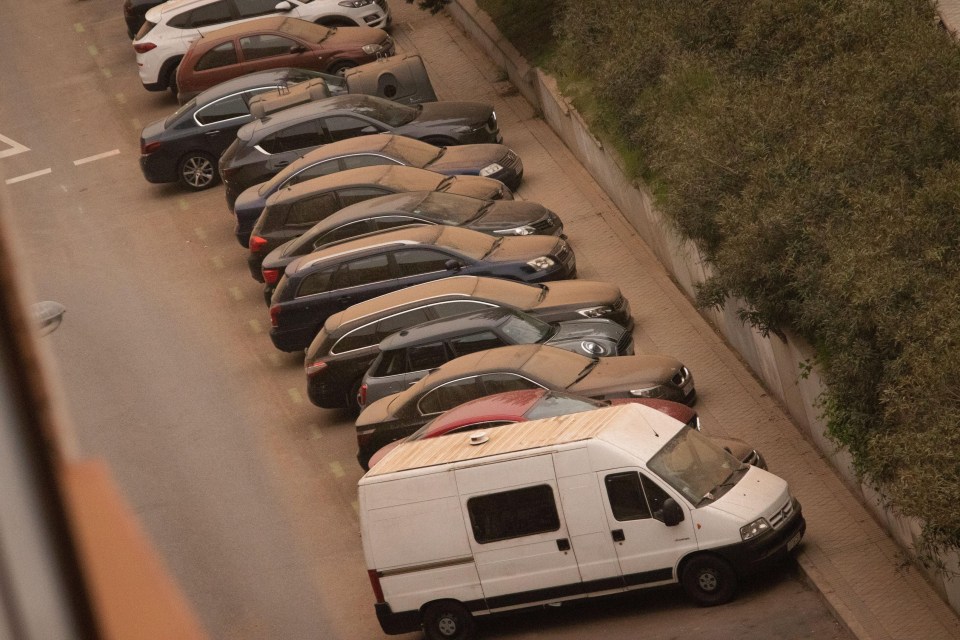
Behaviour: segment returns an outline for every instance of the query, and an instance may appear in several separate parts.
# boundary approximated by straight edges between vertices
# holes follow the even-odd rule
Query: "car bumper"
[[[384,633],[390,635],[397,635],[417,631],[421,629],[421,619],[420,612],[416,610],[394,613],[388,603],[376,603],[375,608],[378,621]]]
[[[730,562],[739,575],[747,575],[757,572],[770,564],[787,556],[800,542],[805,534],[806,524],[799,501],[793,499],[793,513],[790,518],[781,528],[751,540],[713,550]]]
[[[314,379],[308,376],[307,387],[307,394],[312,404],[319,407],[328,409],[341,408],[347,407],[345,401],[347,389],[341,387],[328,381]]]
[[[178,181],[175,163],[159,154],[153,153],[154,154],[141,155],[139,160],[141,170],[146,180],[151,183],[169,183]]]

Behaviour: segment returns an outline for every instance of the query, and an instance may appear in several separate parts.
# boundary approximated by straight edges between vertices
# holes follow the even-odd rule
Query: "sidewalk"
[[[798,555],[799,565],[839,619],[858,639],[953,640],[960,638],[960,621],[919,572],[904,562],[897,546],[851,493],[819,453],[675,285],[653,255],[586,171],[487,57],[444,15],[433,16],[398,1],[391,5],[397,19],[393,33],[403,51],[418,51],[423,57],[440,98],[492,102],[495,106],[506,143],[522,156],[527,174],[519,196],[542,203],[561,214],[577,254],[580,278],[614,281],[629,299],[637,322],[635,340],[638,353],[667,353],[678,357],[694,371],[700,399],[697,406],[707,433],[747,440],[763,452],[772,471],[786,479],[802,504],[808,524],[807,535]],[[960,18],[960,0],[950,0],[956,6]]]

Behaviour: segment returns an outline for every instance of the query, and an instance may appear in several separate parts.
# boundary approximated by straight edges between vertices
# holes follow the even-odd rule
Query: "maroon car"
[[[454,433],[501,426],[514,423],[576,413],[618,404],[635,403],[656,409],[694,429],[700,430],[699,417],[694,409],[681,403],[655,399],[617,399],[610,401],[601,401],[566,393],[541,389],[534,389],[499,393],[467,402],[447,411],[426,424],[412,435],[384,446],[370,458],[369,464],[371,468],[392,450],[404,442],[436,437]],[[766,464],[762,456],[745,442],[737,439],[710,437],[742,462],[766,469]]]
[[[204,90],[222,82],[252,72],[281,67],[294,67],[341,75],[346,69],[395,54],[395,46],[391,37],[382,29],[366,27],[326,27],[296,18],[282,17],[271,17],[244,22],[207,33],[193,43],[179,64],[176,79],[181,103]]]

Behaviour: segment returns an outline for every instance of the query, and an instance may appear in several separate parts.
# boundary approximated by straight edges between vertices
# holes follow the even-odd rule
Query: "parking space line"
[[[93,45],[88,45],[87,49],[89,54],[93,57],[95,57],[99,55],[98,49]]]
[[[207,234],[204,228],[200,227],[195,227],[194,232],[198,239],[205,242],[207,238]]]
[[[214,267],[219,270],[223,269],[226,266],[221,256],[215,256],[210,259]]]
[[[234,286],[229,289],[229,292],[232,298],[236,301],[243,300],[243,295],[242,291],[240,287]]]
[[[257,319],[253,319],[248,322],[248,324],[253,332],[258,334],[263,332],[262,325]]]
[[[126,104],[126,98],[124,94],[122,93],[116,93],[115,97],[118,103],[122,105]]]
[[[323,436],[323,432],[319,424],[315,423],[311,423],[307,425],[309,431],[311,440],[321,439]]]
[[[143,129],[141,128],[143,128],[141,121],[137,118],[132,118],[130,121],[134,129],[138,131]]]
[[[9,185],[52,173],[52,169],[49,168],[44,169],[5,180],[5,184]]]
[[[110,157],[121,154],[119,149],[113,149],[113,150],[90,156],[73,161],[73,165],[77,166]]]
[[[345,476],[345,472],[341,464],[337,461],[329,462],[329,467],[332,474],[337,478],[341,478]]]
[[[82,33],[86,30],[85,29],[82,23],[75,23],[74,26],[76,32],[78,33]]]
[[[287,391],[288,395],[293,403],[298,405],[303,403],[303,398],[298,388],[289,388]]]
[[[106,67],[101,67],[101,71],[105,78],[112,78],[112,73],[110,69]]]
[[[0,141],[11,148],[0,151],[0,158],[4,158],[31,150],[28,147],[9,138],[0,134]]]
[[[182,197],[180,197],[177,201],[180,210],[184,211],[188,210],[190,205],[186,199]]]

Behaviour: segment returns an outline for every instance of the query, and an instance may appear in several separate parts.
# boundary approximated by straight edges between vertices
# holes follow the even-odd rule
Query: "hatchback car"
[[[329,317],[306,351],[305,364],[308,395],[313,404],[326,408],[348,407],[358,411],[357,399],[362,378],[379,351],[379,342],[391,333],[431,320],[483,310],[504,309],[521,311],[546,322],[563,322],[596,317],[608,317],[620,325],[632,328],[633,323],[628,304],[616,286],[605,282],[569,280],[533,285],[504,280],[471,276],[458,276],[420,284],[380,296],[352,306]]]
[[[401,391],[451,359],[479,351],[510,345],[545,344],[591,357],[633,355],[632,335],[619,325],[605,319],[581,319],[557,323],[546,323],[520,311],[500,308],[470,313],[432,321],[402,330],[387,337],[380,344],[380,353],[364,377],[359,393],[358,404],[364,406],[384,397]]]
[[[237,139],[224,153],[218,166],[227,189],[226,198],[230,207],[243,190],[267,180],[312,149],[327,144],[368,134],[389,133],[411,137],[439,145],[500,143],[502,139],[493,107],[485,104],[470,102],[433,102],[410,106],[373,96],[348,94],[300,105],[245,125],[237,132]],[[343,168],[352,168],[372,164],[369,160],[359,157],[335,166],[330,165],[316,169],[321,175]]]
[[[376,452],[369,462],[371,468],[401,443],[506,425],[515,423],[583,412],[618,404],[631,403],[642,404],[658,410],[696,430],[700,431],[700,419],[695,410],[689,406],[671,401],[636,398],[607,401],[595,400],[562,392],[539,389],[508,392],[487,396],[461,404],[435,418],[406,438],[388,444]],[[712,440],[743,462],[763,469],[767,468],[765,460],[756,449],[739,439],[708,436]]]
[[[273,183],[267,183],[247,189],[236,201],[236,237],[243,247],[248,247],[251,234],[258,221],[266,215],[271,220],[261,225],[259,231],[266,231],[275,224],[286,226],[301,224],[300,230],[304,232],[316,223],[342,208],[355,203],[390,194],[417,191],[431,191],[456,194],[484,200],[513,200],[513,193],[499,181],[478,176],[444,176],[428,170],[399,166],[373,166],[352,169],[312,179],[275,191]],[[267,214],[269,208],[274,212]]]
[[[342,74],[346,69],[374,61],[380,57],[393,56],[395,49],[392,39],[383,30],[364,27],[326,27],[294,18],[265,18],[213,31],[193,42],[178,66],[176,77],[178,92],[188,97],[222,82],[253,71],[289,66],[311,69],[332,74]]]
[[[276,232],[266,232],[256,224],[250,237],[248,262],[253,278],[261,282],[276,281],[287,264],[297,257],[311,253],[332,243],[401,226],[446,224],[497,235],[562,235],[563,225],[558,216],[541,205],[533,202],[510,200],[483,200],[451,193],[419,191],[382,196],[351,205],[326,218],[300,235],[276,247],[277,242],[299,233],[300,229],[286,231],[284,226]]]
[[[385,27],[389,23],[390,13],[385,0],[350,2],[332,0],[169,0],[146,11],[145,18],[133,41],[141,82],[148,91],[162,91],[168,88],[177,93],[176,73],[180,62],[192,43],[203,35],[236,23],[245,23],[266,16],[300,19],[332,27],[350,25],[365,27]],[[379,36],[364,45],[382,43],[385,32]],[[273,66],[301,66],[286,62]],[[327,71],[328,67],[322,67],[318,71]],[[252,67],[249,71],[260,70]]]
[[[145,178],[152,183],[178,182],[189,190],[201,190],[213,186],[218,180],[217,161],[224,150],[233,142],[240,127],[254,119],[249,110],[250,100],[258,95],[312,80],[321,81],[328,95],[346,93],[346,85],[341,77],[304,69],[280,68],[248,74],[220,84],[202,93],[189,101],[168,117],[155,121],[143,128],[140,137],[141,152],[140,165]]]
[[[356,422],[359,448],[358,460],[366,469],[370,457],[384,445],[411,434],[437,415],[467,401],[500,392],[538,388],[567,392],[600,400],[635,397],[664,399],[693,404],[696,397],[693,376],[679,360],[665,355],[635,355],[615,357],[588,357],[553,347],[539,344],[502,347],[475,353],[450,360],[402,392],[381,399],[367,406],[360,414]]]
[[[565,240],[540,236],[494,238],[486,234],[450,226],[415,227],[383,232],[331,246],[298,259],[288,265],[273,295],[270,311],[271,323],[270,335],[276,348],[286,351],[305,350],[330,315],[358,302],[413,285],[456,275],[477,275],[499,277],[529,282],[556,280],[575,276],[576,266],[573,252]]]

